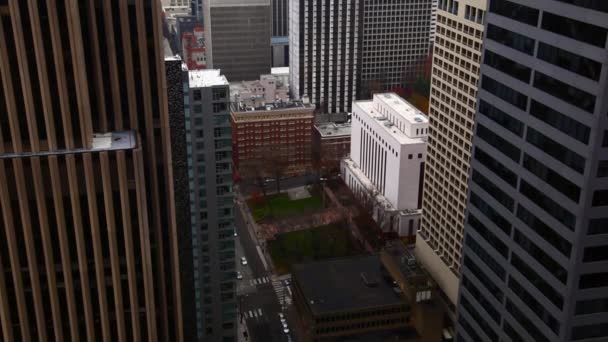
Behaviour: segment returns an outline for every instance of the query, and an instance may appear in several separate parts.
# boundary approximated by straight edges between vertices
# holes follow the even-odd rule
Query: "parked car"
[[[245,257],[241,257],[241,264],[243,265],[247,265],[248,263]]]
[[[281,323],[285,323],[286,321],[286,319],[283,313],[280,313],[278,314],[280,319]]]
[[[242,280],[243,278],[243,276],[240,271],[237,271],[237,273],[236,277],[238,280]]]

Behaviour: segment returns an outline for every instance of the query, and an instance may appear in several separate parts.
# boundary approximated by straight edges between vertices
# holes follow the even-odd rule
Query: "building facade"
[[[353,105],[350,157],[342,161],[342,178],[358,197],[369,194],[374,197],[379,197],[376,211],[395,212],[397,221],[390,220],[388,227],[384,227],[386,222],[378,222],[383,230],[398,231],[401,236],[414,235],[418,227],[422,197],[422,188],[426,150],[426,142],[429,122],[425,115],[394,93],[375,94],[372,101],[356,101]],[[380,220],[376,214],[375,220]]]
[[[189,72],[188,86],[189,106],[186,111],[188,155],[192,236],[194,255],[194,274],[197,320],[198,340],[225,342],[236,340],[236,286],[233,189],[232,170],[232,139],[229,116],[230,96],[228,81],[218,70],[198,70]]]
[[[359,55],[360,45],[360,22],[363,12],[362,0],[350,0],[342,1],[332,0],[323,2],[308,0],[290,0],[289,6],[290,16],[289,40],[290,44],[290,85],[291,93],[294,98],[299,99],[305,96],[323,112],[335,113],[340,112],[350,112],[352,103],[356,99],[360,60]]]
[[[438,6],[432,68],[429,117],[431,130],[429,136],[423,200],[423,214],[421,228],[416,242],[417,246],[416,252],[419,259],[435,279],[447,297],[447,304],[453,307],[457,300],[462,241],[471,149],[481,54],[483,27],[483,18],[486,8],[486,0],[439,0]]]
[[[89,2],[1,1],[0,6],[0,200],[0,337],[3,341],[86,340],[93,336],[109,340],[183,340],[178,231],[171,164],[170,131],[163,52],[160,2],[118,3],[116,12],[109,2]]]
[[[272,59],[272,67],[284,67],[289,65],[289,0],[272,0],[272,35],[271,39]]]
[[[340,161],[348,156],[350,152],[351,128],[351,123],[339,124],[333,122],[325,124],[315,124],[313,134],[313,167],[318,170],[322,176],[334,175],[340,172]]]
[[[271,62],[271,34],[272,28],[270,0],[205,0],[203,13],[206,39],[207,61],[210,68],[220,69],[230,82],[246,80],[256,80],[261,74],[270,74]]]
[[[410,86],[417,80],[425,75],[425,64],[430,52],[431,42],[430,36],[432,25],[431,19],[433,4],[433,0],[395,1],[389,0],[363,0],[363,17],[361,21],[362,29],[362,39],[360,51],[361,57],[361,63],[359,68],[360,82],[358,99],[369,99],[373,93],[388,91],[401,87]]]
[[[304,175],[312,169],[312,132],[314,116],[314,106],[297,102],[277,102],[258,107],[246,107],[234,102],[231,112],[231,122],[233,134],[233,157],[234,165],[239,176],[246,179],[269,177],[294,176]]]
[[[461,285],[458,303],[458,335],[464,340],[604,341],[608,339],[608,315],[606,295],[608,291],[608,168],[608,99],[608,67],[607,63],[608,7],[606,2],[581,1],[517,0],[491,0],[487,14],[484,47],[470,178],[461,272]]]

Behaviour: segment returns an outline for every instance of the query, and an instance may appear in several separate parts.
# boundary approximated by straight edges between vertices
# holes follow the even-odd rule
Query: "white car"
[[[240,271],[237,271],[237,273],[236,277],[238,280],[242,280],[243,278],[243,276]]]
[[[290,330],[289,329],[284,327],[283,330],[283,331],[285,334],[289,334]]]
[[[248,263],[245,257],[241,257],[241,264],[243,265],[247,265]]]
[[[278,313],[278,315],[280,319],[281,323],[283,323],[283,325],[286,321],[285,317],[283,313]]]

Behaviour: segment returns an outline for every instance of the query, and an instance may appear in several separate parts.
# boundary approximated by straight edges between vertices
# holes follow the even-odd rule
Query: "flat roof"
[[[289,67],[275,67],[271,68],[271,74],[276,75],[289,74]]]
[[[392,279],[387,273],[383,273],[382,263],[377,255],[370,256],[367,255],[294,265],[293,268],[293,275],[299,285],[310,308],[315,315],[337,312],[370,309],[378,307],[407,304],[404,298],[393,290]],[[366,285],[366,280],[374,286]]]
[[[220,69],[207,69],[203,70],[193,70],[189,71],[189,88],[200,88],[216,86],[229,85],[229,84],[225,76],[221,74]]]
[[[396,111],[398,115],[408,121],[412,124],[428,123],[429,121],[426,115],[421,111],[398,95],[394,93],[384,93],[380,94],[374,94],[374,100],[377,100],[387,106]]]
[[[349,123],[340,124],[332,123],[326,123],[324,124],[319,124],[315,125],[315,129],[320,133],[323,138],[339,137],[344,136],[351,136],[351,124]]]
[[[384,129],[392,137],[397,140],[400,145],[409,144],[426,143],[422,138],[411,138],[402,131],[395,125],[391,125],[387,126],[390,122],[386,117],[374,109],[374,104],[371,100],[369,101],[356,101],[355,105],[359,106],[366,114],[373,118],[376,123],[380,126],[380,129]]]

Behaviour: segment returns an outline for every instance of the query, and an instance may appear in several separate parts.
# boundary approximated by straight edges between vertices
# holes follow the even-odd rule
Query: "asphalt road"
[[[237,244],[238,269],[243,275],[243,279],[238,281],[237,290],[239,309],[239,319],[246,322],[249,333],[249,341],[256,342],[287,342],[291,340],[284,334],[278,314],[282,310],[271,279],[272,274],[266,271],[256,248],[257,244],[250,233],[240,211],[237,206],[235,221],[239,240]],[[245,256],[248,262],[247,266],[241,265],[240,256]]]

